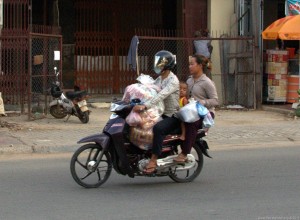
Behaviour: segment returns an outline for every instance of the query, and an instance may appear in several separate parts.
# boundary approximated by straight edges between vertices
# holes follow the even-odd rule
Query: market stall
[[[267,101],[271,101],[276,102],[276,101],[292,103],[298,102],[298,95],[297,90],[300,89],[300,77],[299,62],[300,58],[299,56],[299,48],[286,48],[283,50],[271,50],[267,51],[267,56],[265,72],[266,76],[267,88],[268,93],[267,96]],[[300,40],[300,15],[292,15],[276,20],[263,31],[262,34],[263,39],[268,40],[275,40],[279,39],[284,40]],[[295,51],[298,51],[296,55]]]

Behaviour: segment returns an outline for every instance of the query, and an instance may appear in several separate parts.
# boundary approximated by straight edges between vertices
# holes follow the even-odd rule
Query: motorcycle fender
[[[60,105],[64,105],[63,104],[61,100],[54,100],[52,101],[51,101],[49,105],[50,107],[58,104]]]
[[[106,134],[100,133],[102,134],[96,134],[85,137],[81,139],[76,143],[80,144],[83,143],[87,143],[94,142],[102,146],[104,150],[107,149],[110,143],[110,139]]]
[[[207,142],[201,138],[200,137],[197,141],[196,139],[196,142],[199,146],[203,154],[204,155],[209,158],[212,158],[209,154],[207,150],[209,149]]]

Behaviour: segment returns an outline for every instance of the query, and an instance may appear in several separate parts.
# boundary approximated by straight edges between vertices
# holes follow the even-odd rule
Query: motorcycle
[[[70,118],[71,114],[79,118],[79,120],[83,123],[88,123],[89,121],[89,116],[90,112],[87,106],[87,101],[88,96],[86,91],[80,91],[80,88],[75,86],[73,91],[68,91],[64,94],[60,87],[60,84],[58,79],[59,73],[59,72],[56,67],[54,68],[55,72],[56,80],[52,84],[50,90],[51,95],[54,99],[50,104],[50,114],[54,117],[60,119],[67,117],[66,122]]]
[[[152,177],[169,176],[173,181],[181,183],[193,181],[201,172],[203,165],[203,154],[208,157],[212,158],[208,153],[208,146],[206,141],[202,139],[208,133],[203,129],[199,129],[197,137],[192,149],[191,153],[187,155],[188,159],[184,164],[175,163],[173,160],[178,154],[178,150],[182,142],[177,134],[166,136],[163,142],[162,152],[157,162],[157,170],[152,174],[147,174],[143,172],[149,161],[151,156],[151,149],[147,150],[143,150],[134,145],[129,141],[128,134],[129,126],[125,121],[133,106],[122,101],[117,101],[111,104],[110,111],[113,112],[104,128],[102,133],[85,137],[78,141],[79,144],[86,143],[77,149],[71,158],[70,167],[71,174],[76,183],[86,188],[95,188],[100,186],[107,181],[113,168],[118,174],[127,175],[132,178],[136,176],[147,176]]]

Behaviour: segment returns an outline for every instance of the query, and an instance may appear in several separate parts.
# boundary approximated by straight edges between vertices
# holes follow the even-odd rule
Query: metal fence
[[[18,37],[12,36],[0,36],[0,81],[1,91],[3,95],[3,100],[5,104],[9,106],[13,106],[17,105],[24,112],[24,105],[28,99],[25,94],[28,94],[29,81],[28,68],[28,54],[29,50],[28,41],[28,37],[22,36]]]
[[[224,35],[218,38],[210,38],[213,47],[212,58],[212,69],[211,76],[217,87],[221,106],[222,105],[240,105],[247,108],[255,108],[255,94],[256,78],[254,68],[255,70],[255,54],[253,48],[253,39],[244,37],[229,37]],[[176,55],[177,65],[173,72],[177,75],[180,80],[186,80],[189,76],[189,55],[194,54],[193,43],[194,40],[208,39],[206,38],[171,38],[139,36],[137,69],[139,74],[141,73],[148,74],[153,76],[153,58],[156,52],[162,50],[167,50]]]
[[[28,111],[28,115],[30,119],[39,117],[48,112],[48,104],[51,98],[47,92],[54,78],[54,69],[55,65],[62,73],[62,60],[58,61],[54,61],[54,51],[62,51],[62,35],[30,34],[29,36],[19,37],[4,36],[0,37],[0,69],[0,84],[5,105],[16,105],[20,108],[22,112]],[[260,77],[255,75],[255,56],[252,38],[239,37],[235,38],[224,35],[218,38],[211,38],[213,47],[212,58],[212,79],[216,84],[221,105],[241,105],[247,108],[255,108],[255,92],[256,80]],[[153,70],[153,57],[156,52],[163,49],[168,50],[175,54],[177,58],[177,64],[174,70],[180,80],[186,80],[189,75],[188,62],[189,55],[193,54],[193,42],[196,38],[154,37],[144,36],[138,36],[139,40],[137,55],[138,53],[137,73],[142,73],[151,75],[155,77]],[[126,56],[118,56],[119,65],[123,67],[118,71],[127,73],[119,74],[119,81],[117,89],[121,95],[127,85],[135,82],[136,73],[131,71],[126,61]],[[94,68],[93,62],[89,62],[87,68]],[[96,85],[100,87],[109,85],[113,85],[104,81],[104,85]],[[86,80],[93,79],[89,74]],[[104,59],[104,64],[108,65]]]
[[[18,36],[0,36],[0,86],[6,109],[13,110],[19,110],[23,113],[28,112],[28,116],[30,119],[34,118],[38,115],[42,115],[47,112],[48,104],[48,95],[47,91],[50,86],[50,84],[54,79],[54,66],[61,70],[62,65],[60,61],[54,61],[54,51],[62,51],[62,37],[59,35],[29,34],[30,35]]]
[[[51,85],[55,80],[55,73],[54,68],[55,66],[60,73],[59,77],[61,82],[62,76],[62,62],[61,58],[62,44],[62,35],[32,34],[31,33],[30,38],[31,45],[30,50],[30,59],[29,71],[31,83],[30,81],[31,86],[29,90],[29,96],[28,109],[29,117],[34,119],[42,117],[45,112],[46,115],[48,111],[48,107],[51,97],[49,94],[49,89]]]

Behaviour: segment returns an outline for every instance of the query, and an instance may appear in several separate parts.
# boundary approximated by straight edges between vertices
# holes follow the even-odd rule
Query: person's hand
[[[205,100],[199,100],[200,104],[204,106],[205,106],[206,102]]]
[[[146,106],[142,105],[136,105],[133,107],[133,111],[136,112],[140,112],[145,110]]]

